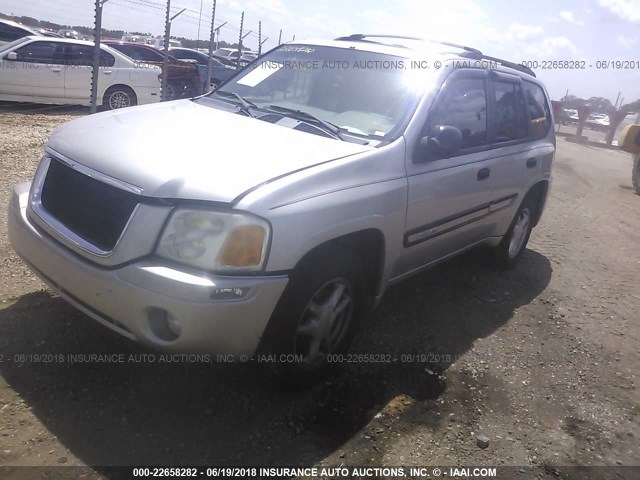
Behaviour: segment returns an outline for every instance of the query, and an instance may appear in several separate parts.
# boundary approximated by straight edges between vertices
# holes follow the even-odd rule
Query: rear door
[[[66,44],[65,55],[66,64],[65,73],[65,95],[69,98],[85,104],[90,102],[94,49],[91,45]],[[117,69],[113,68],[115,60],[113,56],[107,52],[101,50],[101,61],[98,76],[98,92],[103,91],[110,85],[114,83],[117,75]]]
[[[530,187],[537,181],[543,160],[549,149],[545,142],[537,141],[541,137],[545,137],[550,127],[550,115],[548,119],[543,106],[534,105],[535,99],[531,95],[536,93],[531,88],[538,88],[544,100],[544,95],[537,85],[522,80],[520,76],[495,71],[491,73],[491,86],[490,101],[493,105],[494,117],[494,145],[495,158],[491,167],[492,204],[487,219],[491,236],[503,236],[509,227],[519,206]],[[531,97],[529,103],[526,97]]]
[[[6,60],[6,51],[3,58],[3,70],[0,82],[0,93],[12,95],[29,96],[39,98],[43,101],[48,101],[52,99],[60,99],[64,97],[64,82],[63,47],[62,43],[43,40],[36,40],[19,47],[12,51],[17,55],[16,60]]]
[[[488,73],[483,70],[458,70],[450,75],[444,84],[429,113],[422,135],[429,136],[435,126],[447,125],[459,128],[463,137],[462,151],[454,157],[417,163],[412,159],[407,159],[408,183],[408,204],[404,243],[405,249],[394,276],[399,276],[419,268],[467,247],[487,237],[487,226],[484,220],[487,215],[491,196],[489,167],[494,153],[490,150],[488,116]]]

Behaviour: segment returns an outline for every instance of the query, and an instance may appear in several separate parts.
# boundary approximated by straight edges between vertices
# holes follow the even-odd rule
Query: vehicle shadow
[[[76,116],[82,116],[90,114],[90,108],[77,105],[65,105],[43,104],[24,102],[16,102],[0,101],[0,113],[14,113],[24,115],[48,115],[57,116],[61,115]]]
[[[518,267],[509,273],[486,270],[477,254],[467,255],[412,278],[390,289],[380,307],[367,317],[351,350],[355,355],[324,382],[311,389],[297,392],[280,389],[262,368],[197,362],[160,362],[160,355],[125,339],[93,322],[58,298],[53,298],[45,292],[28,294],[0,311],[0,372],[10,387],[23,399],[40,422],[77,458],[89,465],[301,465],[317,463],[331,454],[368,424],[385,405],[400,394],[417,400],[438,398],[448,386],[437,373],[443,372],[460,356],[465,354],[479,338],[487,337],[509,321],[518,307],[528,304],[546,289],[552,274],[551,262],[543,255],[527,249]],[[392,362],[358,360],[358,354],[370,354],[396,359]],[[118,362],[116,357],[88,358],[89,354],[104,355],[122,354],[126,361]],[[424,354],[422,361],[409,361],[407,354]],[[71,363],[70,354],[83,354],[74,358],[84,363]]]

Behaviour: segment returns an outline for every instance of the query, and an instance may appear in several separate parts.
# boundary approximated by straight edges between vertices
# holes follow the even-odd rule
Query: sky
[[[478,48],[488,55],[495,56],[519,63],[525,61],[574,60],[583,61],[586,68],[578,70],[536,69],[537,76],[544,81],[552,99],[560,99],[566,92],[583,98],[606,97],[614,104],[620,91],[625,104],[640,99],[640,0],[497,0],[481,2],[473,0],[217,0],[215,26],[228,22],[220,31],[220,40],[238,42],[241,11],[245,11],[244,32],[253,31],[245,40],[246,47],[257,49],[258,22],[262,21],[263,38],[268,38],[262,49],[276,47],[281,28],[283,42],[308,38],[328,39],[352,33],[401,34],[452,42]],[[148,32],[158,36],[164,32],[166,0],[108,0],[103,9],[103,28]],[[8,14],[25,15],[62,24],[93,26],[94,0],[0,0],[0,11]],[[172,22],[172,35],[208,40],[213,0],[171,0],[171,13],[178,13],[183,7],[188,9]],[[597,68],[600,61],[632,61],[628,69]]]

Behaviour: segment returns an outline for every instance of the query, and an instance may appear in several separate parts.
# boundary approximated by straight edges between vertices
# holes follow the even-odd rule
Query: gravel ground
[[[347,363],[329,380],[306,392],[287,392],[274,386],[272,378],[254,367],[162,362],[159,355],[120,337],[92,321],[46,290],[16,257],[7,242],[5,209],[0,214],[0,465],[126,465],[155,464],[308,465],[510,465],[520,467],[566,465],[640,465],[638,374],[639,370],[640,282],[640,198],[630,190],[631,157],[624,153],[574,144],[559,138],[553,187],[542,223],[536,229],[520,265],[512,272],[498,273],[484,268],[479,254],[471,254],[442,265],[392,288],[379,308],[370,315],[351,352],[360,353],[422,354],[424,362]],[[55,126],[72,118],[76,111],[19,111],[0,107],[0,198],[5,206],[12,185],[31,178],[48,134]],[[69,363],[68,354],[114,354],[124,354],[126,363]],[[36,362],[32,354],[49,354],[64,361]],[[538,478],[555,478],[548,467]]]

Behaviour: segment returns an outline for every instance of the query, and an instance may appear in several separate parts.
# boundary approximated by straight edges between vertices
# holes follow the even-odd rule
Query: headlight
[[[265,260],[270,231],[269,224],[263,219],[244,213],[218,212],[203,210],[176,210],[172,214],[162,234],[155,253],[164,258],[205,270],[256,271],[261,269]]]

